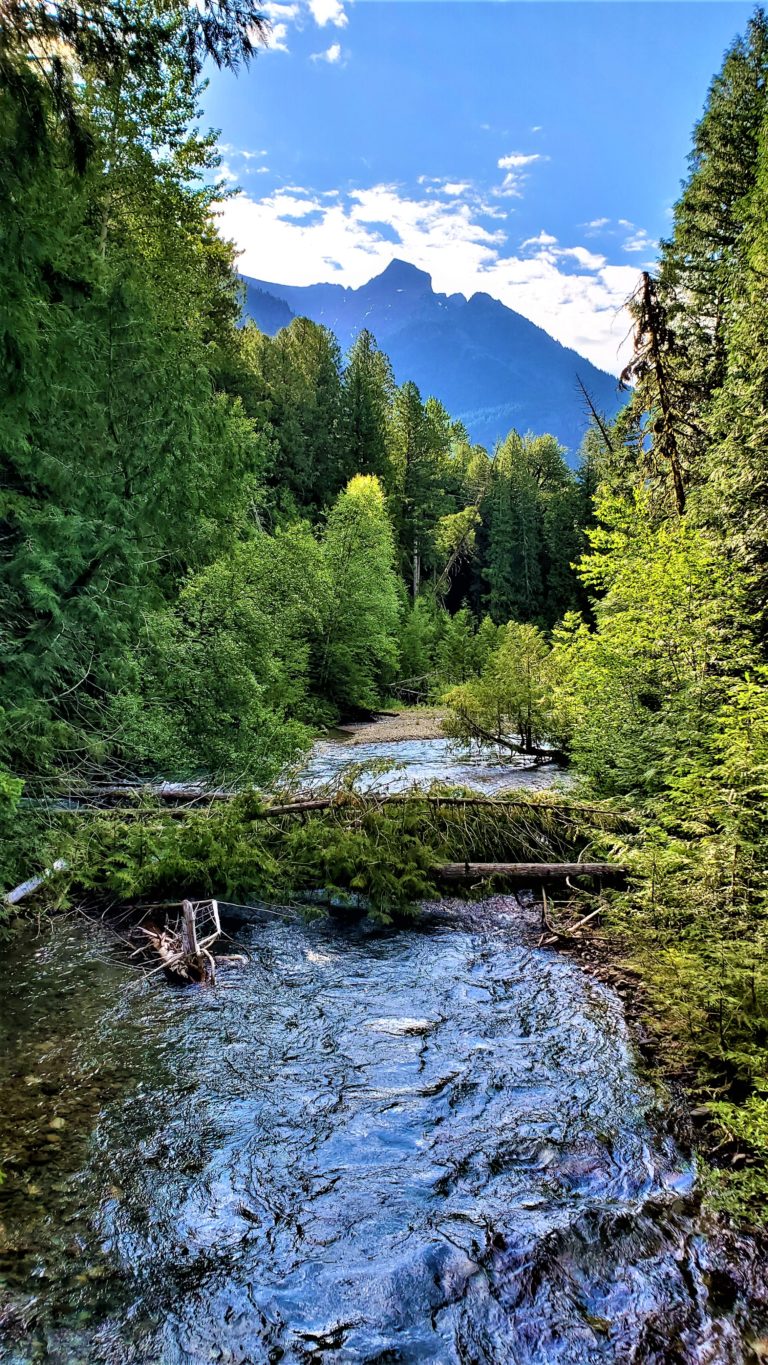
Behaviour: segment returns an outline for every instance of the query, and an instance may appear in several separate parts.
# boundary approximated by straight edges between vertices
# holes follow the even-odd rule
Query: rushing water
[[[426,786],[435,781],[491,793],[506,789],[541,789],[551,786],[556,777],[562,779],[560,769],[553,763],[539,764],[522,756],[511,758],[501,751],[486,747],[458,745],[445,738],[400,741],[396,745],[374,742],[346,746],[335,742],[321,742],[316,744],[311,758],[302,773],[302,787],[328,782],[338,777],[351,766],[360,766],[361,770],[355,777],[355,786],[361,790],[402,791],[415,784]],[[386,771],[379,771],[379,765],[386,765]]]
[[[216,989],[172,989],[159,978],[140,980],[107,933],[76,917],[17,938],[6,961],[0,1010],[0,1150],[8,1179],[0,1189],[0,1358],[12,1365],[34,1361],[176,1365],[204,1362],[497,1362],[512,1365],[633,1361],[640,1365],[742,1361],[739,1334],[708,1302],[706,1237],[695,1222],[692,1165],[664,1132],[649,1089],[638,1079],[619,1000],[570,961],[533,946],[531,911],[511,896],[476,906],[442,904],[407,932],[294,920],[263,909],[232,930],[247,961],[224,966]]]

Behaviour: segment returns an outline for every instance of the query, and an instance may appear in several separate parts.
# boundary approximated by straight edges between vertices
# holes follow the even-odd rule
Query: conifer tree
[[[652,320],[647,306],[644,320],[656,334],[665,369],[666,400],[659,391],[658,370],[651,385],[640,396],[652,414],[662,444],[675,440],[684,480],[694,478],[706,444],[706,420],[710,399],[725,379],[729,302],[738,286],[741,267],[741,238],[744,226],[743,204],[755,184],[760,129],[765,115],[768,81],[768,20],[762,7],[755,10],[744,35],[734,42],[710,88],[705,111],[694,132],[688,179],[676,208],[673,235],[663,246],[655,305],[658,317]]]
[[[499,624],[511,619],[530,620],[539,616],[543,590],[540,561],[541,551],[541,521],[536,478],[525,457],[524,443],[517,433],[511,432],[497,452],[490,484],[483,511],[486,522],[486,560],[484,573],[488,588],[487,605],[492,618]]]
[[[343,379],[343,400],[345,433],[350,476],[355,473],[377,475],[387,490],[393,487],[393,472],[390,465],[387,440],[388,421],[395,387],[392,371],[388,358],[379,349],[371,333],[364,329],[356,338],[349,353]]]

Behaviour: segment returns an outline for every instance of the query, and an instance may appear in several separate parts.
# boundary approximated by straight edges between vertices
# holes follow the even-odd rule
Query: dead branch
[[[56,872],[66,870],[68,864],[62,859],[57,859],[50,868],[46,869],[40,874],[29,879],[4,895],[3,902],[7,905],[17,905],[22,899],[40,889]]]
[[[213,900],[194,904],[186,898],[181,904],[181,916],[174,926],[160,929],[142,927],[139,931],[146,936],[152,949],[160,957],[160,964],[147,974],[153,975],[162,969],[170,979],[185,983],[193,982],[215,984],[217,966],[209,948],[222,935],[217,901]],[[200,937],[198,920],[205,914],[213,927],[205,937]]]

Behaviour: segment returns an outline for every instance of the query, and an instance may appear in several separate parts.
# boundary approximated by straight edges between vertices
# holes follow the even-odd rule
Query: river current
[[[398,1362],[584,1365],[588,1362],[737,1364],[746,1358],[739,1333],[712,1301],[709,1241],[696,1216],[695,1169],[667,1132],[653,1094],[638,1074],[620,1000],[571,961],[535,946],[535,911],[524,898],[496,897],[479,905],[442,902],[406,931],[302,919],[277,907],[240,911],[228,921],[241,960],[223,966],[216,989],[178,989],[139,977],[108,933],[75,916],[18,935],[6,955],[0,1002],[0,1157],[7,1178],[0,1188],[0,1359],[14,1365],[37,1361],[156,1365],[208,1362]],[[400,747],[408,781],[434,758],[433,740]],[[345,759],[340,745],[316,752],[312,777],[326,776]],[[500,772],[476,762],[476,786],[492,788]]]

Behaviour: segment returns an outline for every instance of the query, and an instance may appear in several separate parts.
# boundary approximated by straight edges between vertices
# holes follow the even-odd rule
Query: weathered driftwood
[[[170,978],[184,983],[197,982],[216,983],[216,965],[209,948],[222,935],[217,901],[213,900],[195,904],[185,899],[181,905],[181,918],[177,926],[159,929],[142,927],[141,931],[147,938],[152,949],[160,957],[160,965],[153,970],[164,970]],[[198,935],[198,914],[204,910],[213,929],[204,938]]]
[[[40,874],[27,880],[5,894],[3,898],[3,903],[12,906],[18,904],[22,899],[40,889],[56,872],[66,870],[67,865],[64,859],[57,859],[50,868],[46,869]]]
[[[472,882],[498,877],[525,882],[551,880],[564,880],[571,877],[582,876],[605,878],[626,877],[628,869],[621,865],[603,862],[597,863],[578,862],[574,863],[498,863],[465,862],[439,865],[434,870],[439,879],[447,881],[467,881]]]

